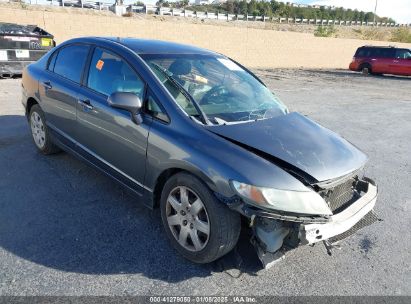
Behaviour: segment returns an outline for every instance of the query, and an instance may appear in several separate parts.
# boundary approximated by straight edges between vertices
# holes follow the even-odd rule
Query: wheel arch
[[[196,177],[206,185],[213,191],[216,191],[217,187],[210,177],[209,177],[197,168],[193,168],[188,166],[174,166],[176,167],[171,167],[163,170],[158,176],[155,181],[155,185],[153,189],[153,208],[159,207],[162,189],[169,178],[178,173],[184,172],[192,175]]]
[[[362,62],[359,66],[359,71],[361,71],[366,67],[367,67],[371,70],[372,70],[372,66],[370,62],[366,61]]]
[[[32,107],[37,104],[38,106],[39,104],[39,102],[33,97],[29,97],[27,100],[26,109],[26,113],[25,113],[27,118],[28,118]]]

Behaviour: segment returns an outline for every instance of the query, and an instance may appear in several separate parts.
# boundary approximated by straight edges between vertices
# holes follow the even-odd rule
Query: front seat
[[[189,85],[180,77],[190,74],[192,69],[192,64],[188,61],[184,59],[176,59],[170,66],[168,70],[172,73],[173,78],[177,80],[187,91],[188,89],[189,88],[185,87]]]

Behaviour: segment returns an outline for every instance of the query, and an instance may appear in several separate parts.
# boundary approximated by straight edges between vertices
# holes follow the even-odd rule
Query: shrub
[[[353,32],[359,35],[359,38],[365,40],[372,40],[387,41],[389,38],[389,33],[385,28],[377,27],[371,27],[367,28],[353,29]]]
[[[410,30],[406,28],[399,28],[392,33],[392,36],[391,41],[396,42],[411,43],[411,30]]]
[[[329,37],[333,36],[336,32],[334,26],[325,26],[319,25],[315,31],[314,30],[314,35],[317,37]]]

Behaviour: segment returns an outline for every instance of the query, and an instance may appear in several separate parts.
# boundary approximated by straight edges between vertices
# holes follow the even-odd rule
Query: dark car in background
[[[92,37],[75,39],[65,42],[25,69],[22,82],[22,100],[36,147],[44,154],[51,154],[63,149],[98,168],[116,180],[137,196],[140,202],[151,208],[159,207],[165,231],[175,249],[188,259],[198,263],[211,262],[231,251],[238,241],[242,221],[252,234],[251,240],[263,264],[267,267],[282,257],[284,252],[303,244],[324,243],[329,253],[335,243],[377,220],[373,210],[377,196],[377,187],[373,181],[363,175],[363,168],[367,161],[366,155],[340,136],[298,113],[292,112],[252,73],[240,64],[221,54],[191,46],[159,41],[124,38],[105,38]]]
[[[364,74],[372,74],[376,75],[389,74],[405,76],[411,76],[411,50],[406,48],[368,46],[364,46],[357,49],[353,59],[348,68],[353,71],[360,71]]]
[[[36,61],[55,46],[54,36],[35,25],[23,25],[8,23],[0,23],[0,78],[5,77],[10,77],[21,74],[25,66]]]

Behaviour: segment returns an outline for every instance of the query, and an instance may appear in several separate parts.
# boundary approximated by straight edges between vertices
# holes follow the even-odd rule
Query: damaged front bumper
[[[354,230],[359,222],[364,219],[365,221],[370,219],[377,199],[378,189],[376,185],[369,182],[364,182],[360,187],[367,187],[363,189],[364,193],[360,198],[344,210],[330,217],[330,221],[328,223],[318,224],[304,224],[300,225],[300,236],[301,244],[312,244],[321,241],[330,239],[334,242],[344,238],[336,238],[340,235],[347,237],[355,232],[357,229],[351,233],[346,233],[353,229]]]
[[[278,214],[273,211],[264,211],[248,207],[243,204],[242,213],[251,218],[251,224],[254,234],[252,242],[256,249],[259,257],[265,268],[269,268],[282,258],[286,251],[298,247],[299,245],[314,244],[323,240],[330,255],[333,245],[353,234],[360,229],[373,223],[378,219],[373,210],[375,205],[378,193],[378,189],[375,183],[370,179],[364,178],[352,184],[351,191],[356,194],[355,199],[342,209],[335,210],[334,215],[327,217],[308,217],[296,215],[292,215]]]

